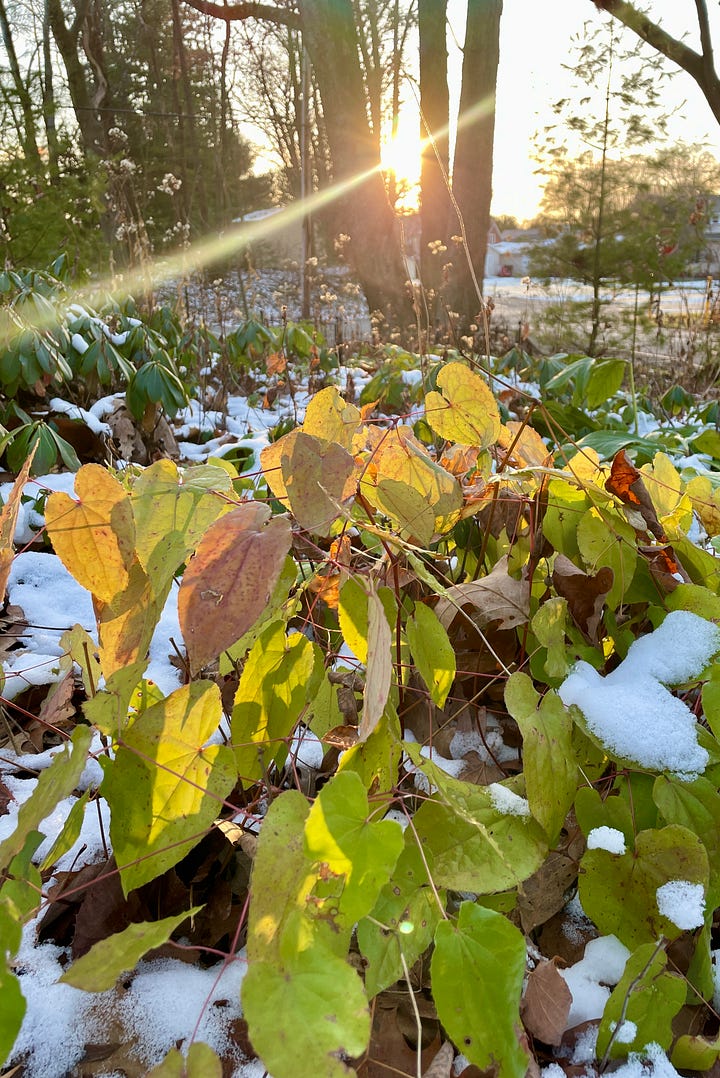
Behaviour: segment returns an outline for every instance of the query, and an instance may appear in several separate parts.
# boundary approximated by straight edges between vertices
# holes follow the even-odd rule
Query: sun
[[[388,138],[381,147],[381,161],[382,167],[388,178],[394,178],[397,196],[396,209],[406,212],[417,211],[419,206],[420,184],[420,162],[422,145],[417,117],[412,118],[401,112],[396,134]]]

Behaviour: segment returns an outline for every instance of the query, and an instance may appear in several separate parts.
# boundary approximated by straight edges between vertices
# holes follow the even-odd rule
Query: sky
[[[493,210],[495,214],[511,214],[522,220],[536,215],[541,197],[541,182],[534,174],[533,137],[551,118],[551,105],[567,92],[568,76],[562,65],[573,62],[571,40],[580,33],[586,21],[598,22],[609,17],[599,14],[590,0],[504,0],[501,24],[500,60],[497,91]],[[720,129],[702,95],[689,75],[680,72],[667,92],[668,104],[673,108],[683,105],[670,126],[673,139],[704,143],[720,158]],[[649,15],[661,20],[668,31],[678,35],[688,32],[688,44],[698,47],[693,0],[646,0]],[[449,20],[457,38],[463,41],[465,0],[449,0]],[[452,47],[449,54],[449,79],[452,92],[459,93],[461,53]],[[720,41],[720,13],[711,5],[711,15]],[[414,129],[414,122],[408,119],[408,124]]]

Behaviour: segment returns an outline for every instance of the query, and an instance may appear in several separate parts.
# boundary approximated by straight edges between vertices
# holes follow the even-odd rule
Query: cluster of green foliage
[[[1,1059],[8,1055],[25,1011],[20,982],[12,967],[23,925],[38,912],[42,873],[75,841],[89,797],[80,798],[40,871],[31,863],[44,817],[77,786],[95,728],[110,746],[99,791],[110,807],[110,837],[125,896],[179,864],[212,828],[268,800],[252,868],[242,1002],[254,1048],[275,1078],[341,1075],[369,1048],[372,999],[396,981],[427,980],[446,1037],[475,1065],[522,1078],[529,1063],[521,1007],[534,886],[550,890],[559,911],[579,881],[582,901],[600,933],[614,933],[632,952],[622,979],[608,1002],[600,1029],[599,1051],[615,1059],[653,1042],[670,1051],[677,1066],[703,1069],[720,1056],[718,1039],[674,1034],[670,1022],[687,1002],[702,1030],[712,996],[711,929],[720,876],[720,665],[714,663],[683,690],[705,710],[695,734],[710,758],[704,774],[689,782],[613,754],[556,691],[578,658],[607,673],[671,609],[720,618],[720,572],[715,556],[687,536],[696,514],[712,537],[720,532],[720,492],[709,476],[685,480],[655,443],[633,440],[648,461],[621,483],[591,445],[551,453],[530,422],[508,420],[482,374],[458,360],[436,364],[426,383],[415,430],[398,420],[379,424],[329,386],[313,396],[302,423],[263,450],[261,483],[252,499],[237,496],[234,468],[219,463],[183,469],[164,459],[135,474],[87,464],[75,476],[75,497],[53,492],[45,505],[46,531],[62,563],[93,596],[99,646],[78,626],[65,636],[68,660],[79,664],[85,689],[84,717],[20,811],[15,832],[0,845]],[[452,777],[431,757],[464,711],[475,724],[485,707],[522,741],[522,769],[500,770],[493,784]],[[104,991],[197,911],[132,926],[98,943],[65,971],[62,981],[90,991]],[[179,620],[186,648],[186,683],[166,697],[144,679],[149,644],[171,587],[179,575]],[[579,359],[544,371],[571,416],[586,398],[606,399],[623,375],[619,367]],[[703,886],[707,920],[668,965],[668,950],[683,932],[656,909],[655,890],[678,877]],[[328,768],[313,797],[298,786],[291,743],[309,729],[326,744]],[[608,825],[624,834],[628,853],[566,852],[580,831]],[[4,571],[26,467],[3,513]],[[620,1014],[637,1025],[632,1043],[614,1036]],[[557,415],[540,406],[537,428],[557,429]],[[557,856],[571,863],[561,882],[546,867]],[[234,699],[224,703],[219,686],[235,676]],[[176,1052],[153,1074],[176,1074]],[[342,670],[345,647],[357,658],[358,668]],[[224,744],[213,736],[225,721],[231,734]],[[513,797],[524,813],[506,811]]]

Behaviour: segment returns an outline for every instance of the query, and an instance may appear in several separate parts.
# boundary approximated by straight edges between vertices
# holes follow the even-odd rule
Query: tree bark
[[[449,158],[448,124],[449,120],[449,94],[447,76],[447,55],[446,30],[447,0],[418,0],[419,64],[422,153],[421,158],[421,236],[420,269],[422,283],[429,295],[429,309],[434,309],[433,294],[439,291],[442,279],[442,267],[449,257],[429,245],[440,242],[444,247],[448,244],[451,204],[448,190]]]
[[[300,29],[315,73],[332,162],[334,191],[333,210],[336,231],[351,235],[346,249],[367,299],[371,311],[380,311],[392,323],[404,328],[413,321],[412,306],[404,285],[405,273],[392,209],[389,204],[380,170],[377,148],[365,109],[365,95],[357,47],[356,30],[351,0],[304,0],[299,14],[265,4],[236,4],[225,7],[205,0],[184,0],[193,8],[225,19],[257,17]]]
[[[15,90],[22,112],[23,119],[22,142],[24,155],[30,167],[37,168],[41,163],[36,134],[36,127],[32,99],[21,73],[5,5],[4,0],[0,0],[0,26]]]
[[[499,58],[499,33],[503,0],[468,0],[467,20],[457,138],[454,159],[452,187],[461,218],[458,225],[464,241],[454,260],[451,294],[452,309],[459,314],[459,324],[462,329],[476,321],[482,307],[481,292],[483,281],[491,202],[496,83]]]

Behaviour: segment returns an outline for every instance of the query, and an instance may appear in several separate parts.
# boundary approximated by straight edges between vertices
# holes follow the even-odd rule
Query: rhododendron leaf
[[[482,377],[461,363],[448,363],[438,374],[436,383],[441,392],[427,392],[425,399],[426,419],[432,430],[446,440],[482,449],[494,444],[500,434],[501,424],[498,405],[490,389]]]
[[[45,510],[46,526],[56,552],[65,566],[78,582],[100,600],[109,602],[128,585],[130,567],[134,558],[135,528],[130,497],[120,484],[107,469],[94,463],[82,467],[75,476],[76,499],[63,492],[53,492],[48,498]]]
[[[258,502],[248,502],[234,509],[208,527],[184,573],[178,596],[178,613],[192,672],[196,672],[243,636],[264,613],[285,562],[292,538],[290,523],[285,517],[272,517],[268,507]]]

